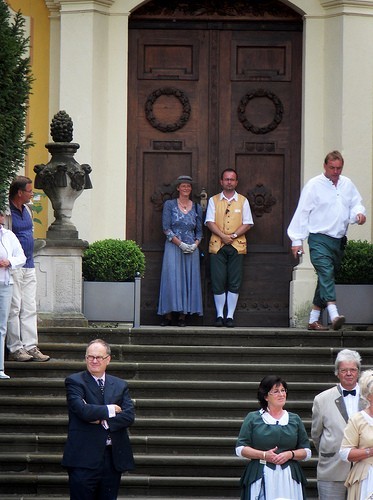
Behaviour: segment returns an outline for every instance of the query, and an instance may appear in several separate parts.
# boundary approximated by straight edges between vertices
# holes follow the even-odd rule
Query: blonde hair
[[[373,394],[373,370],[371,369],[363,371],[359,380],[359,384],[362,398],[366,401],[367,405],[369,405],[368,396]]]

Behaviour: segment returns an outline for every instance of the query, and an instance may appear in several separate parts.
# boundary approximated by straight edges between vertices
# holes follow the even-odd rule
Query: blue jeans
[[[13,285],[5,285],[4,282],[0,282],[0,371],[4,371],[4,363],[5,345],[5,341],[7,330],[7,323],[11,302],[13,289]]]

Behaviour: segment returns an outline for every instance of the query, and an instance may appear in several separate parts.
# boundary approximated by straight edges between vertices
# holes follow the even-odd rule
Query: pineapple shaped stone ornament
[[[80,145],[73,142],[73,121],[65,111],[60,111],[53,117],[50,128],[51,136],[54,142],[45,144],[51,156],[50,163],[35,165],[34,170],[36,174],[35,181],[35,189],[42,189],[50,200],[54,211],[55,221],[48,227],[47,238],[52,239],[73,239],[78,238],[78,232],[71,220],[72,212],[75,200],[80,196],[84,189],[91,189],[92,186],[89,175],[92,169],[88,164],[80,164],[73,158]]]

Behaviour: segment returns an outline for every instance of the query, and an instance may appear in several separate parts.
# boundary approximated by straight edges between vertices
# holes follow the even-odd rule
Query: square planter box
[[[135,278],[134,282],[95,282],[83,281],[83,315],[90,321],[107,321],[132,322],[134,327],[140,327],[140,308],[141,286],[141,278]]]
[[[364,284],[360,285],[340,285],[336,285],[336,292],[337,304],[339,312],[345,316],[347,324],[373,324],[373,285]]]

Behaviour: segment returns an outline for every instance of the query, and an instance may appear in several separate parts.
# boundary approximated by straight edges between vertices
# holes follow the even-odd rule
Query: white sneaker
[[[11,377],[7,375],[3,372],[5,371],[0,371],[0,379],[8,379]]]

